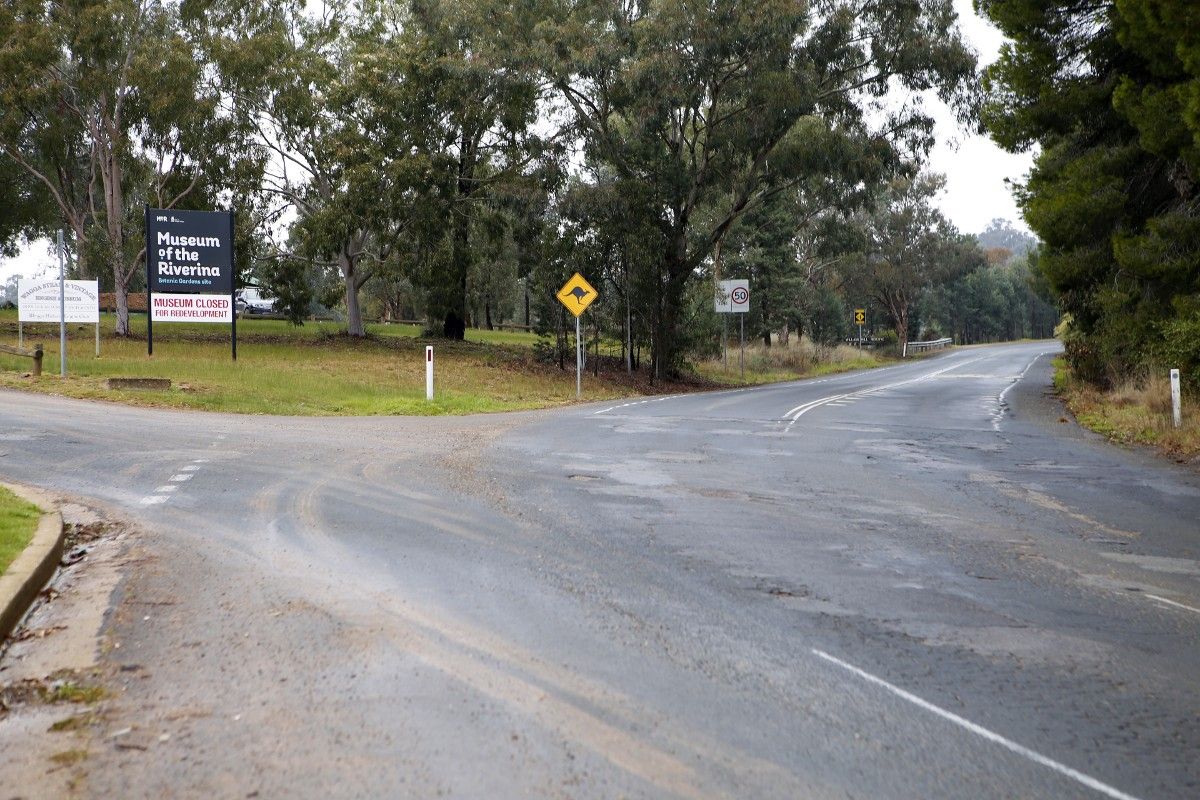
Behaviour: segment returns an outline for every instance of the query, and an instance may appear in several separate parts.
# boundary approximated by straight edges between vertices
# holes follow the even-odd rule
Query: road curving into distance
[[[1200,476],[1192,470],[1110,446],[1066,421],[1048,390],[1053,342],[964,349],[879,370],[752,389],[473,418],[291,419],[144,410],[0,392],[0,476],[109,504],[143,522],[109,618],[107,662],[119,687],[103,724],[163,734],[144,750],[118,748],[100,734],[87,763],[86,793],[96,796],[488,797],[1194,797],[1200,794]]]

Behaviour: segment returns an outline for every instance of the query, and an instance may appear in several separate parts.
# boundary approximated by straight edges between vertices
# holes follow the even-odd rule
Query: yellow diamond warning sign
[[[559,291],[556,296],[560,301],[574,316],[579,317],[599,295],[596,291],[580,274],[576,273]]]
[[[854,314],[854,319],[855,323],[861,325],[865,323],[865,309],[855,309]]]

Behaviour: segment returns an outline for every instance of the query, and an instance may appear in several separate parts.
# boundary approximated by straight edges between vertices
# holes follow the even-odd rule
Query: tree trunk
[[[491,311],[490,298],[486,298],[484,303],[485,315],[485,323],[486,329],[490,331],[494,329]]]
[[[784,347],[788,347],[790,340],[790,323],[785,319],[779,332],[779,344]]]
[[[344,278],[345,292],[345,300],[347,311],[347,333],[353,337],[365,337],[365,330],[359,300],[359,290],[363,282],[357,272],[357,263],[344,248],[337,256],[337,262]]]
[[[678,373],[682,354],[679,347],[678,334],[679,322],[684,301],[684,291],[690,271],[686,264],[687,243],[685,233],[681,231],[675,234],[673,241],[664,255],[665,281],[659,285],[658,316],[656,321],[651,353],[654,378],[675,377]]]

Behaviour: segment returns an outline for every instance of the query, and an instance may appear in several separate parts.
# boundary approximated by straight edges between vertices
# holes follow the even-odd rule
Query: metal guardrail
[[[942,349],[952,344],[953,340],[949,337],[945,337],[937,340],[922,342],[906,342],[902,352],[902,357],[907,357],[908,352],[921,352]]]

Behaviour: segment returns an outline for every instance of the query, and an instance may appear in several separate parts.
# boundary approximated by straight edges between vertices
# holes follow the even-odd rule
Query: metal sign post
[[[739,315],[740,331],[740,352],[739,357],[740,377],[743,381],[745,376],[744,361],[744,351],[745,347],[744,330],[744,315]]]
[[[66,302],[65,279],[65,262],[63,250],[64,246],[62,228],[57,231],[57,245],[60,270],[59,281],[60,323],[60,377],[66,377],[67,371],[66,332]]]
[[[714,308],[717,313],[724,314],[735,313],[741,315],[739,324],[740,338],[739,367],[742,381],[744,378],[745,371],[744,356],[745,345],[744,330],[744,314],[749,311],[749,281],[744,279],[738,280],[723,280],[718,282],[715,298]],[[728,369],[728,356],[726,343],[725,348],[725,368]],[[726,321],[725,327],[726,331],[728,326]]]
[[[577,399],[581,398],[581,379],[583,364],[580,317],[598,296],[596,290],[577,272],[556,294],[557,299],[575,316],[576,326],[576,393]]]

